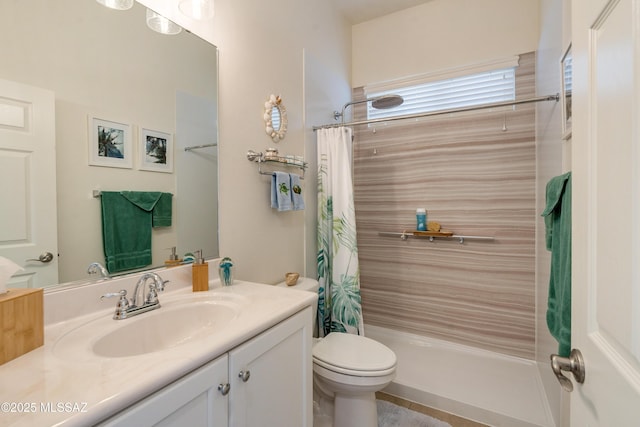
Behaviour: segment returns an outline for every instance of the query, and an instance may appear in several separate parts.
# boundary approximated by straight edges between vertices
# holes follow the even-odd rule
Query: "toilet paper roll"
[[[10,260],[4,257],[0,257],[0,295],[7,292],[6,285],[11,276],[17,272],[24,269]]]

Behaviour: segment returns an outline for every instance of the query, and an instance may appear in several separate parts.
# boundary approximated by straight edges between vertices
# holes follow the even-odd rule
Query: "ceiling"
[[[385,15],[432,1],[433,0],[332,0],[337,9],[343,13],[352,24],[356,24],[380,17]]]

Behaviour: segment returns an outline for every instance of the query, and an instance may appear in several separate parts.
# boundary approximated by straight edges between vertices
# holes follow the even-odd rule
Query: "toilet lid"
[[[384,345],[367,337],[350,334],[333,332],[329,334],[314,345],[313,350],[313,357],[315,362],[323,365],[329,369],[332,367],[345,369],[351,371],[361,372],[382,371],[388,370],[394,368],[397,360],[394,352]]]

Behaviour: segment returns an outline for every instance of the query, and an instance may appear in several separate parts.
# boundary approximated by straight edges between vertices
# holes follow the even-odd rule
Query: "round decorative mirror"
[[[287,117],[286,110],[282,102],[281,97],[272,94],[265,103],[265,107],[264,118],[266,126],[265,129],[266,133],[271,137],[274,142],[277,142],[285,137],[287,129]]]

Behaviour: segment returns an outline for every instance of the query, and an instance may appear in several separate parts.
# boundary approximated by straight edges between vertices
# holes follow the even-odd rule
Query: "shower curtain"
[[[331,332],[343,332],[364,335],[360,291],[359,270],[351,164],[352,129],[343,127],[337,128],[321,129],[317,131],[318,176],[318,251],[317,255],[318,279],[320,284],[318,310],[319,335],[324,336]]]

